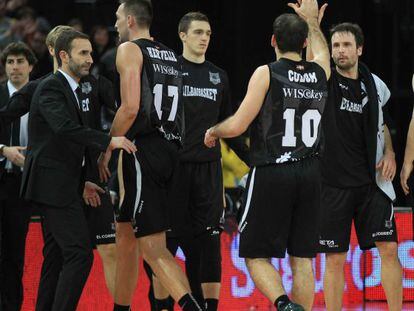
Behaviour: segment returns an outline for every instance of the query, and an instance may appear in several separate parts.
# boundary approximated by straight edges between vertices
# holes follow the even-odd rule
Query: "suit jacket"
[[[0,144],[9,145],[10,141],[10,124],[8,123],[2,122],[0,125]],[[0,109],[2,109],[7,106],[7,103],[9,99],[9,93],[6,81],[5,83],[0,83]],[[6,159],[2,160],[4,161],[0,161],[0,180],[2,179],[5,169]],[[0,198],[4,198],[7,197],[7,193],[5,193],[6,190],[1,187],[0,188]]]
[[[87,119],[79,110],[77,100],[66,79],[61,73],[58,72],[47,77],[41,81],[35,92],[30,106],[29,127],[29,140],[22,182],[21,195],[27,200],[54,206],[62,207],[80,199],[80,191],[83,181],[83,171],[82,164],[85,153],[87,147],[104,151],[110,143],[110,137],[103,133],[86,127]]]

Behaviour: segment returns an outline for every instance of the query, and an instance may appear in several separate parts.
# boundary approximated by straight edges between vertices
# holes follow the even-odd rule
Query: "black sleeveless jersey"
[[[141,79],[141,99],[139,112],[135,121],[128,133],[127,137],[132,139],[159,131],[165,139],[182,144],[184,129],[184,110],[182,100],[182,78],[181,67],[174,51],[162,44],[157,42],[145,39],[139,39],[132,42],[139,46],[143,55],[143,65]]]
[[[250,149],[251,165],[256,166],[270,164],[277,164],[292,161],[296,161],[318,154],[321,131],[320,123],[327,96],[327,83],[325,71],[317,63],[302,61],[294,61],[283,58],[268,65],[270,72],[270,86],[260,111],[250,127]]]

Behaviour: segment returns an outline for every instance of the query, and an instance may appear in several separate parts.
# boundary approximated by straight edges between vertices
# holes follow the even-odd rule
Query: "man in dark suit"
[[[91,235],[92,244],[95,245],[102,260],[105,274],[105,280],[108,288],[112,295],[114,290],[115,260],[115,234],[113,212],[113,207],[109,199],[109,195],[107,192],[102,198],[101,203],[99,208],[84,207]],[[82,100],[89,100],[89,104],[85,104],[81,113],[88,119],[88,126],[94,129],[106,131],[108,126],[108,119],[112,118],[117,108],[113,87],[110,81],[102,76],[95,77],[90,74],[81,79],[80,83],[83,97]],[[53,72],[39,79],[30,81],[26,85],[13,95],[5,106],[0,108],[0,123],[6,124],[29,112],[31,101],[36,90],[41,81],[58,70],[58,66],[54,51],[56,41],[62,32],[67,31],[72,31],[73,28],[63,25],[59,25],[52,29],[49,33],[46,39],[46,45],[53,60],[54,68]],[[50,294],[48,298],[52,301],[47,304],[51,305],[54,297],[53,289],[55,289],[61,268],[53,258],[53,256],[47,256],[48,260],[43,263],[42,278],[46,275],[50,277],[54,276],[55,281],[46,283],[51,286]],[[91,179],[98,185],[97,167],[92,165],[88,167],[88,177],[95,177]],[[84,192],[85,203],[93,207],[98,203],[93,196],[87,196],[94,193]],[[96,164],[100,151],[95,152],[90,152],[91,162]],[[42,304],[46,303],[43,296],[37,301]],[[57,257],[60,258],[60,250],[57,249]],[[50,264],[49,260],[54,263]]]
[[[24,150],[27,144],[27,125],[28,115],[26,114],[1,130],[2,138],[0,142],[0,236],[1,246],[0,250],[1,258],[0,264],[1,282],[0,289],[2,310],[13,311],[20,310],[23,299],[23,287],[22,280],[24,263],[25,243],[31,211],[27,203],[19,197],[19,192],[22,175],[22,167],[24,163]],[[1,56],[1,61],[5,69],[8,81],[0,85],[0,107],[6,106],[9,97],[28,83],[31,70],[36,61],[34,54],[23,42],[9,44],[4,50]]]
[[[52,253],[56,262],[64,262],[54,289],[49,285],[56,280],[43,275],[40,282],[38,299],[36,310],[69,311],[75,310],[91,267],[93,256],[87,225],[81,204],[81,194],[85,184],[84,174],[88,160],[87,148],[97,149],[102,151],[121,148],[129,152],[137,151],[133,143],[123,137],[111,138],[100,132],[84,126],[88,122],[81,112],[82,108],[81,91],[79,87],[80,78],[88,74],[92,61],[91,55],[92,49],[87,35],[74,31],[68,31],[61,34],[56,42],[55,53],[59,68],[58,72],[44,79],[36,89],[30,108],[28,153],[26,158],[21,191],[24,198],[38,205],[44,217],[45,246],[43,251],[46,263],[53,264],[48,258]],[[56,258],[56,249],[60,250],[61,258]],[[88,189],[93,192],[98,196],[96,189]]]

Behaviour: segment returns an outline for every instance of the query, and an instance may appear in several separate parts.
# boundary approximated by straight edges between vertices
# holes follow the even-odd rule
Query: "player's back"
[[[251,144],[250,153],[252,166],[283,163],[290,161],[296,161],[313,156],[318,153],[321,133],[320,123],[327,97],[327,87],[326,74],[320,66],[312,62],[296,61],[283,58],[268,65],[270,73],[270,85],[261,109],[250,127]]]
[[[138,139],[149,134],[160,133],[163,138],[167,140],[182,144],[184,129],[184,112],[182,100],[182,76],[181,69],[174,51],[162,44],[158,42],[146,39],[139,39],[132,42],[138,45],[142,52],[143,58],[143,65],[141,77],[141,90],[140,109],[134,124],[128,133],[128,137]]]

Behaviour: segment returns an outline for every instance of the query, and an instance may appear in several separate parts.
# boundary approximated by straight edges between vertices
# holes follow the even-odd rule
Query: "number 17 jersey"
[[[250,153],[251,165],[256,166],[297,161],[318,154],[321,134],[321,120],[327,98],[327,81],[325,71],[315,62],[294,61],[282,58],[278,61],[268,64],[270,75],[270,86],[258,115],[252,123],[250,129]]]
[[[141,78],[141,88],[140,109],[136,119],[127,136],[132,139],[147,135],[156,132],[160,133],[163,138],[169,141],[173,141],[182,146],[184,131],[184,109],[182,99],[182,77],[181,66],[174,51],[162,44],[158,42],[146,39],[139,39],[132,42],[138,45],[141,50],[143,57],[143,64]]]

